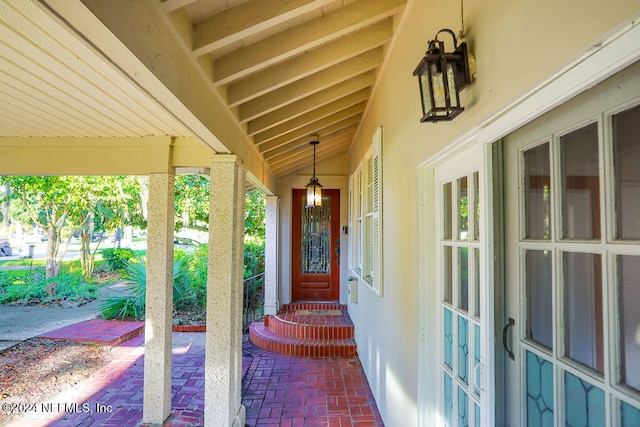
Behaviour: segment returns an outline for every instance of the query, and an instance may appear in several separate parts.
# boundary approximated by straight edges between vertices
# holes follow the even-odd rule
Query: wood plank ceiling
[[[308,144],[310,135],[317,134],[320,140],[317,150],[318,161],[347,151],[356,133],[399,17],[407,0],[163,0],[161,5],[203,69],[207,71],[239,122],[277,177],[293,173],[302,167],[308,167],[312,160],[312,147]]]
[[[318,161],[348,152],[366,107],[406,0],[148,0],[156,2],[197,62],[203,74],[209,76],[241,127],[276,177],[292,174],[311,165],[313,149],[308,143],[310,135],[319,135]],[[151,135],[192,136],[184,126],[128,79],[109,68],[95,65],[104,61],[60,22],[53,20],[36,1],[4,0],[0,2],[0,137],[127,137]]]

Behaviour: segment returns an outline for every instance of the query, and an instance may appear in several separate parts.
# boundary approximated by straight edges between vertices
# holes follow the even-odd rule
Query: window
[[[350,227],[352,231],[350,235],[350,267],[353,273],[361,278],[380,295],[382,291],[382,270],[381,266],[382,254],[382,235],[381,231],[382,209],[382,168],[381,157],[382,129],[378,128],[373,138],[371,147],[362,160],[360,164],[349,180],[350,205],[349,210]]]

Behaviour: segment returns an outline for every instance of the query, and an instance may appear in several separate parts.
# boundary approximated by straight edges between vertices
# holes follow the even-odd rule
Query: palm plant
[[[147,272],[145,259],[135,259],[127,261],[122,277],[126,280],[130,293],[126,295],[107,298],[101,305],[102,317],[105,319],[118,319],[122,320],[129,318],[140,320],[144,319],[145,310],[146,294]],[[173,277],[173,301],[175,308],[187,303],[189,297],[189,293],[183,279],[186,274],[189,257],[184,257],[174,260]]]

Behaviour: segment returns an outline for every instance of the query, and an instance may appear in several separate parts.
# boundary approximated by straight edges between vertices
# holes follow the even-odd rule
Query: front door
[[[621,427],[640,426],[640,154],[640,64],[636,64],[505,138],[505,286],[504,343],[510,357],[505,359],[506,426],[548,426]]]
[[[339,300],[340,220],[340,189],[322,189],[322,206],[313,208],[305,208],[306,194],[305,189],[294,189],[292,200],[292,301],[313,300]]]

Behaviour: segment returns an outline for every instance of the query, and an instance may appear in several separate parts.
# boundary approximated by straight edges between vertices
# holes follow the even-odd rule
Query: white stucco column
[[[242,360],[242,324],[244,213],[244,189],[246,172],[238,163],[235,155],[222,155],[215,155],[212,161],[211,172],[208,270],[207,289],[207,304],[205,370],[205,425],[218,427],[223,426],[245,426],[246,410],[241,402]]]
[[[171,410],[172,307],[174,211],[174,175],[167,173],[151,173],[149,181],[147,255],[147,267],[145,331],[144,382],[143,423],[162,424],[169,415]]]
[[[265,267],[264,290],[264,315],[273,315],[277,314],[278,306],[278,230],[279,201],[278,196],[266,196],[266,217],[265,240]]]

